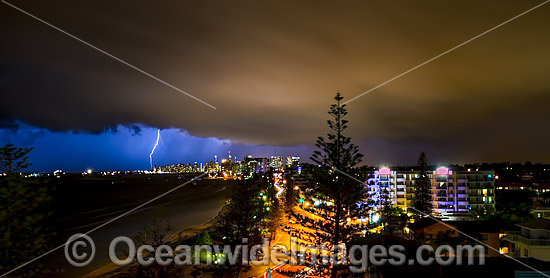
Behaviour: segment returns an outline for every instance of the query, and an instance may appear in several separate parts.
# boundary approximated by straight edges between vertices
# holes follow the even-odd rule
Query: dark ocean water
[[[48,244],[53,248],[62,245],[72,235],[78,233],[85,233],[122,214],[190,180],[193,176],[165,175],[133,175],[131,176],[106,176],[68,177],[50,180],[47,185],[55,188],[53,199],[48,210],[53,212],[46,225],[51,236]],[[63,247],[37,261],[50,269],[61,272],[52,277],[78,277],[110,262],[108,254],[108,248],[111,240],[119,236],[127,236],[132,238],[143,229],[143,224],[151,224],[154,219],[164,218],[169,220],[175,232],[203,224],[213,219],[219,212],[228,199],[234,181],[201,179],[188,183],[177,190],[103,227],[88,234],[94,240],[96,248],[95,258],[90,265],[80,268],[75,267],[66,262]]]

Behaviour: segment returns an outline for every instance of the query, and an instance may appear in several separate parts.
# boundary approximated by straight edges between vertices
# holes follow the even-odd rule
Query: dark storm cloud
[[[142,129],[139,125],[133,124],[135,125],[129,125],[127,128],[132,132],[130,133],[134,136],[137,135],[141,135]]]
[[[18,146],[27,147],[33,145],[37,139],[45,136],[47,132],[44,129],[32,127],[13,121],[0,121],[0,142],[3,142],[5,144],[10,143]]]
[[[244,143],[287,145],[312,143],[318,135],[325,132],[326,110],[338,88],[349,99],[434,56],[540,3],[535,1],[363,1],[338,3],[331,1],[203,1],[199,2],[73,1],[40,2],[16,0],[16,5],[41,18],[217,107],[212,109],[100,53],[5,5],[0,10],[2,36],[0,74],[3,105],[0,115],[1,120],[16,120],[58,131],[66,130],[100,132],[114,126],[138,123],[163,128],[174,127],[186,130],[194,136],[222,138]],[[418,150],[432,149],[436,160],[495,159],[548,161],[550,149],[539,149],[550,138],[545,110],[550,100],[548,77],[550,66],[549,6],[544,6],[349,104],[352,137],[378,162],[390,157],[416,157]]]

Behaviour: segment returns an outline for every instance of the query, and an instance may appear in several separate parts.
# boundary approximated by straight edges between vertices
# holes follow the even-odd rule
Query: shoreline
[[[224,204],[221,208],[216,216],[202,224],[187,228],[179,231],[172,234],[168,237],[168,241],[178,243],[183,241],[191,237],[193,237],[202,232],[208,231],[217,224],[220,217],[227,209],[227,204]]]
[[[188,239],[193,237],[202,232],[207,231],[211,231],[213,227],[217,224],[220,217],[227,209],[227,204],[224,204],[221,208],[216,216],[202,224],[193,226],[188,228],[182,229],[169,235],[167,241],[171,243],[180,243]],[[106,278],[112,275],[116,275],[118,271],[123,271],[124,268],[135,266],[135,262],[129,265],[124,266],[120,266],[116,265],[111,262],[92,271],[79,277],[83,277],[81,278],[104,277]]]

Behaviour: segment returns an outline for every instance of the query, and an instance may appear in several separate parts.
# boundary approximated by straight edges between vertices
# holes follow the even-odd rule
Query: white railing
[[[550,246],[550,239],[530,239],[514,233],[515,232],[509,232],[505,234],[504,239],[515,242],[519,242],[527,245],[536,246]]]

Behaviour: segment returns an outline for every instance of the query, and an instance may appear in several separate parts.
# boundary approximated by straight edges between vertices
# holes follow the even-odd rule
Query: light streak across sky
[[[158,129],[157,132],[157,138],[152,150],[149,156],[150,160],[150,169],[153,169],[153,162],[152,157],[154,153],[154,152],[157,147],[159,143],[159,139],[161,138],[160,135],[160,129]]]

